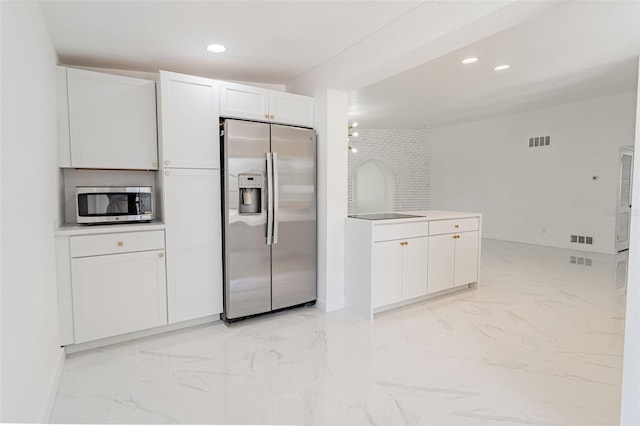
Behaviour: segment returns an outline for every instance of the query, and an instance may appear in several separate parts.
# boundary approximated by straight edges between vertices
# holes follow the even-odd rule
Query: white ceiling
[[[141,0],[117,1],[66,1],[46,0],[41,3],[55,47],[63,64],[90,67],[124,69],[153,72],[162,69],[208,77],[269,83],[284,83],[313,68],[355,44],[420,5],[421,1],[211,1]],[[209,54],[205,49],[206,45],[215,42],[225,44],[229,51],[220,55]]]
[[[370,86],[350,93],[350,119],[359,121],[363,128],[421,128],[446,125],[501,114],[524,111],[541,107],[577,101],[634,89],[637,85],[638,53],[640,49],[640,1],[576,1],[550,11],[538,17]],[[481,59],[473,65],[464,65],[459,61],[470,56],[476,56]],[[511,69],[500,72],[493,71],[494,66],[504,63],[511,64]]]
[[[406,18],[434,8],[418,8],[425,2],[392,0],[356,1],[299,0],[287,1],[76,0],[43,0],[41,4],[53,41],[62,63],[66,65],[156,72],[162,69],[215,78],[284,84],[368,40]],[[556,1],[549,10],[520,24],[392,77],[350,93],[350,117],[368,128],[420,128],[445,125],[505,113],[522,111],[635,89],[637,82],[637,56],[640,49],[640,1],[578,1],[570,2]],[[213,41],[227,45],[228,51],[220,56],[207,53],[204,46]],[[481,57],[476,64],[464,66],[459,61],[468,55]],[[493,71],[493,66],[507,62],[511,69],[499,73]],[[444,0],[426,6],[440,5]]]

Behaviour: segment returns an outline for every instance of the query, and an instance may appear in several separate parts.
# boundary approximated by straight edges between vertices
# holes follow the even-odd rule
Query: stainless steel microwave
[[[84,224],[116,223],[131,222],[146,222],[154,219],[152,187],[148,186],[109,186],[87,187],[76,187],[76,203],[77,223]]]

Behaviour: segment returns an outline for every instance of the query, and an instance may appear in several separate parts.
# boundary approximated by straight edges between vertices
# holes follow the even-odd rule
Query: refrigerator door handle
[[[273,187],[274,189],[273,180],[273,169],[272,156],[270,152],[266,153],[267,175],[267,224],[266,245],[272,245],[273,237],[273,214],[274,210]]]
[[[278,157],[277,152],[273,152],[273,196],[274,200],[273,207],[273,231],[272,244],[278,244],[279,212],[279,186]]]

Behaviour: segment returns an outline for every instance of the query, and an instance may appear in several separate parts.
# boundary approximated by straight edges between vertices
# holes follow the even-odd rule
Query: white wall
[[[345,219],[347,215],[347,139],[348,129],[347,117],[348,97],[346,93],[330,90],[321,90],[314,95],[314,126],[318,132],[317,147],[317,201],[318,273],[318,307],[328,312],[345,307],[344,288],[344,251]]]
[[[632,211],[630,237],[629,260],[626,302],[625,339],[623,362],[620,425],[640,425],[640,289],[640,243],[640,184],[636,184],[633,188],[632,197],[632,206],[636,206]],[[635,138],[636,146],[640,147],[640,73],[639,80],[636,107],[636,117]],[[633,177],[635,183],[640,182],[640,157],[635,157],[635,163]]]
[[[54,242],[53,233],[58,221],[58,172],[56,168],[56,55],[38,1],[17,2],[1,1],[1,122],[1,247],[2,258],[1,289],[1,417],[1,422],[47,422],[64,356],[59,341]]]
[[[599,99],[434,129],[432,131],[431,208],[482,212],[484,237],[529,243],[611,253],[615,251],[615,211],[617,200],[619,167],[618,163],[619,147],[634,144],[635,92],[628,92]],[[551,135],[551,147],[529,148],[528,143],[530,137]],[[592,245],[570,243],[570,234],[594,237]],[[592,180],[592,176],[598,176],[598,180]]]

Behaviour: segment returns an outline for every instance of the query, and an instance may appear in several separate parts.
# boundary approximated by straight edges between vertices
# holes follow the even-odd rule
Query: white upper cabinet
[[[260,121],[268,121],[269,117],[269,90],[240,84],[227,82],[221,82],[220,87],[220,115],[225,117],[236,118],[241,118]]]
[[[189,168],[218,169],[220,165],[219,112],[219,82],[214,80],[162,71],[160,71],[160,93],[161,159],[163,167],[176,168]]]
[[[220,89],[220,115],[224,117],[236,118],[309,127],[313,127],[313,98],[305,96],[228,82],[221,82]]]
[[[58,74],[60,119],[59,138],[59,167],[84,168],[153,170],[158,168],[157,149],[156,94],[154,81],[61,67]]]
[[[285,92],[269,91],[269,120],[275,123],[288,124],[309,127],[313,127],[313,99],[309,97]]]

